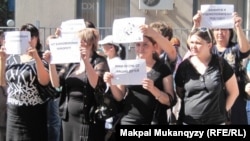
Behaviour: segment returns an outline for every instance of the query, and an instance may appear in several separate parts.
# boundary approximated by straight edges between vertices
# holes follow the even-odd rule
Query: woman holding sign
[[[242,18],[235,12],[233,14],[234,29],[236,30],[225,28],[227,29],[215,28],[212,29],[215,40],[216,43],[214,48],[212,49],[212,53],[220,56],[227,60],[227,61],[234,70],[238,83],[240,94],[236,101],[231,110],[231,123],[234,124],[247,124],[246,103],[245,99],[247,95],[245,91],[245,86],[246,82],[244,82],[244,77],[248,77],[246,75],[242,75],[242,74],[246,74],[243,69],[241,63],[244,58],[247,58],[250,52],[250,46],[241,26],[242,22]],[[193,24],[193,29],[194,29],[201,26],[202,14],[199,10],[198,12],[193,18],[194,26]],[[237,37],[238,41],[237,42],[233,42],[234,32],[236,32]]]
[[[55,64],[50,64],[50,73],[52,85],[57,88],[62,87],[62,93],[60,97],[59,105],[60,115],[62,119],[63,137],[63,141],[100,141],[104,140],[105,129],[104,128],[104,121],[101,121],[92,116],[95,111],[94,107],[96,104],[95,97],[95,93],[98,90],[105,90],[106,86],[102,79],[104,72],[109,70],[107,62],[105,57],[98,55],[96,52],[98,46],[99,34],[97,30],[93,28],[86,28],[78,31],[78,36],[80,39],[80,46],[79,48],[81,56],[80,63],[74,63],[66,64],[62,68],[57,74],[57,72]],[[50,55],[50,51],[45,51],[44,58],[49,61]]]
[[[28,49],[26,54],[16,55],[9,55],[8,59],[4,49],[4,48],[0,50],[0,69],[2,73],[0,75],[0,85],[2,86],[7,85],[7,106],[8,104],[7,111],[7,130],[6,141],[47,141],[47,111],[46,109],[47,105],[45,101],[40,98],[37,86],[39,82],[42,85],[47,85],[49,82],[49,74],[47,66],[45,61],[40,58],[39,52],[42,48],[39,38],[39,31],[34,25],[30,24],[26,24],[21,27],[21,31],[29,31],[31,35],[30,47]]]
[[[178,119],[181,124],[196,125],[225,125],[226,119],[226,112],[231,108],[235,101],[239,93],[235,75],[232,68],[230,66],[223,58],[219,58],[218,56],[211,53],[213,47],[214,39],[210,30],[206,28],[198,28],[191,31],[188,40],[188,48],[192,54],[192,55],[180,63],[179,67],[177,69],[175,77],[176,91],[181,100],[181,108]],[[225,93],[228,92],[228,95]]]
[[[121,125],[139,125],[162,124],[167,124],[166,113],[166,109],[174,105],[175,97],[173,89],[173,77],[170,70],[167,65],[163,64],[159,59],[158,54],[157,56],[156,50],[158,46],[157,42],[152,38],[148,36],[144,36],[142,42],[135,43],[135,48],[138,59],[145,59],[146,63],[147,77],[141,83],[141,85],[113,85],[110,80],[114,78],[114,74],[107,72],[104,75],[104,81],[109,84],[112,92],[116,100],[120,101],[124,99],[123,116],[120,121]]]

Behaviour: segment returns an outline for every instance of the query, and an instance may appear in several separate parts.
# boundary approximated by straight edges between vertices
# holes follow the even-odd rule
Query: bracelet
[[[155,98],[157,99],[155,100],[159,100],[162,95],[161,94]]]
[[[55,88],[57,92],[61,92],[62,90],[62,86]]]

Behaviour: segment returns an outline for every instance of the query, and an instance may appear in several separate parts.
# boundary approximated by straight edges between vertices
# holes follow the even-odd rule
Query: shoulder
[[[156,61],[155,66],[154,64],[154,69],[159,70],[165,70],[163,71],[167,70],[171,71],[167,64],[166,64],[161,61]]]
[[[180,63],[178,67],[179,68],[183,68],[188,67],[186,66],[190,64],[190,59],[189,61],[190,55],[189,57],[185,59],[181,62]]]

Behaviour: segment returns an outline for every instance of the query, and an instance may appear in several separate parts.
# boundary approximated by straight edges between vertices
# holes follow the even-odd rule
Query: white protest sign
[[[6,53],[9,54],[22,54],[26,53],[29,46],[30,46],[29,43],[31,39],[31,36],[29,31],[7,31],[9,32],[5,32],[5,43]]]
[[[214,5],[201,5],[201,11],[202,15],[201,22],[201,27],[214,28],[220,28],[225,29],[230,28],[234,28],[234,22],[233,18],[234,6],[232,5],[216,4],[212,4]]]
[[[146,68],[146,64],[144,59],[137,59],[133,60],[119,60],[121,61],[115,60],[116,61],[111,60],[109,64],[110,70],[112,71],[110,71],[113,75],[114,76],[111,80],[111,83],[114,85],[142,85],[142,80],[146,78],[147,78]]]
[[[71,39],[67,38],[65,39],[59,38],[57,39],[51,39],[50,38],[49,43],[51,54],[51,64],[55,64],[72,63],[79,63],[80,61],[80,52],[79,48],[80,44],[80,40],[76,38],[75,39]]]
[[[61,23],[61,37],[66,38],[76,38],[76,35],[79,30],[86,28],[86,26],[84,20],[85,19],[75,19],[71,20],[65,21]]]
[[[139,42],[143,41],[143,35],[139,28],[141,25],[145,24],[145,17],[132,17],[130,18],[115,19],[115,21],[114,19],[112,32],[114,42],[119,43],[124,43]]]

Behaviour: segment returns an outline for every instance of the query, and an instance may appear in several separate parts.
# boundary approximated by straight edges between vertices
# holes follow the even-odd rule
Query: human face
[[[153,58],[153,53],[157,52],[156,51],[156,44],[154,44],[148,39],[150,38],[144,37],[143,38],[143,42],[137,42],[135,45],[136,53],[139,58],[144,59]]]
[[[194,55],[198,56],[202,55],[206,53],[209,53],[211,49],[212,45],[212,43],[209,43],[205,40],[198,36],[199,35],[193,34],[195,35],[191,35],[189,39],[189,48],[192,55]]]
[[[213,33],[216,43],[223,43],[227,45],[228,41],[229,43],[230,34],[230,30],[228,29],[213,29]]]
[[[112,49],[115,47],[111,44],[104,44],[103,46],[102,44],[102,49],[105,54],[105,55],[109,56],[109,53],[111,50]]]

